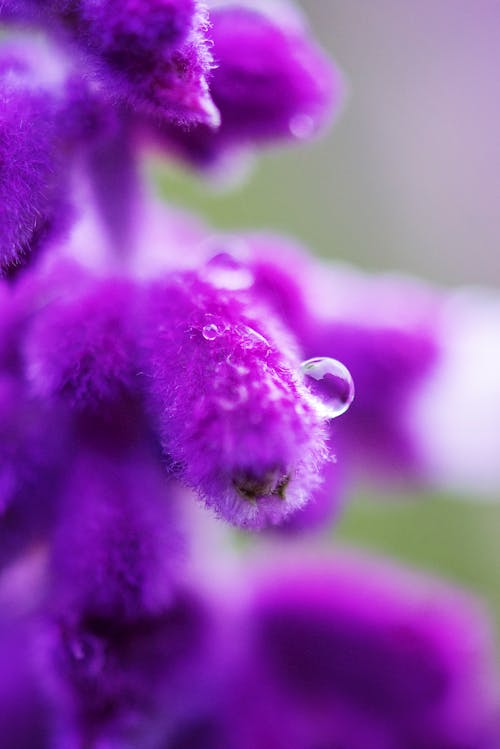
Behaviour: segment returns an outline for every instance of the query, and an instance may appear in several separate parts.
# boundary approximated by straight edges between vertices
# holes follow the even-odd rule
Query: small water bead
[[[216,339],[219,334],[217,328],[214,324],[210,324],[203,327],[202,334],[206,341],[212,341]]]
[[[299,114],[290,118],[289,127],[292,136],[299,140],[304,140],[310,138],[314,134],[315,128],[315,124],[314,120],[310,115],[304,114]]]
[[[301,364],[301,371],[306,379],[306,383],[320,404],[320,410],[326,418],[333,419],[345,413],[349,408],[354,398],[355,392],[353,379],[348,369],[340,361],[327,357],[311,358]]]
[[[204,320],[205,323],[202,329],[203,338],[207,341],[213,341],[220,336],[226,331],[227,327],[223,321],[215,315],[207,314]]]
[[[249,269],[245,267],[243,263],[231,254],[227,252],[220,252],[215,255],[207,262],[204,275],[209,282],[216,288],[234,291],[244,290],[249,288],[254,284],[254,279],[253,275]]]

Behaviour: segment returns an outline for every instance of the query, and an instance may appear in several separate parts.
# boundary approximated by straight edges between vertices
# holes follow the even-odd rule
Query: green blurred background
[[[315,32],[343,69],[349,93],[334,129],[318,142],[262,155],[249,181],[229,191],[212,188],[195,178],[163,166],[157,169],[162,192],[170,201],[198,211],[215,226],[223,228],[269,228],[291,234],[321,256],[340,259],[372,270],[397,269],[445,284],[486,284],[500,287],[500,224],[499,220],[500,184],[500,4],[494,0],[377,0],[312,0],[302,2]],[[335,532],[335,540],[379,551],[467,586],[486,599],[500,628],[500,503],[485,504],[470,496],[470,502],[451,496],[426,496],[382,497],[366,492],[353,499]]]

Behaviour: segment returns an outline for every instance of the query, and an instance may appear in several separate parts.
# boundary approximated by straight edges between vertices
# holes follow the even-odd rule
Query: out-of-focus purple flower
[[[88,441],[84,436],[78,439],[80,450],[70,469],[63,497],[61,514],[53,544],[53,566],[55,574],[55,598],[63,601],[69,618],[74,608],[80,614],[124,621],[158,613],[169,604],[176,573],[182,553],[182,541],[176,526],[175,512],[166,481],[158,464],[145,448],[133,447],[126,449],[110,446],[107,450],[85,446]]]
[[[0,160],[1,164],[0,189],[1,216],[0,221],[0,270],[4,273],[23,262],[30,254],[41,248],[48,238],[66,228],[71,215],[66,200],[69,173],[67,147],[73,134],[65,116],[65,108],[69,94],[63,73],[44,46],[34,44],[30,51],[23,46],[7,44],[0,51]]]
[[[9,372],[12,374],[18,372],[20,367],[19,352],[20,333],[23,326],[24,313],[23,308],[18,299],[15,288],[12,285],[5,283],[0,283],[0,372],[5,373]]]
[[[158,712],[180,674],[197,655],[206,634],[204,607],[194,594],[181,590],[178,583],[184,547],[177,527],[172,497],[159,464],[145,446],[132,445],[125,449],[111,445],[107,450],[88,443],[88,434],[79,440],[79,452],[71,467],[61,503],[61,516],[57,526],[51,554],[52,590],[48,605],[55,628],[50,642],[57,674],[55,692],[57,703],[66,706],[61,720],[84,741],[103,741],[118,735],[121,747],[141,745],[141,735],[149,733],[151,719],[159,720]]]
[[[253,296],[272,309],[274,314],[292,330],[298,341],[304,361],[314,357],[331,357],[348,367],[355,384],[356,396],[348,414],[330,424],[343,474],[353,470],[399,481],[429,481],[430,475],[423,448],[423,436],[415,430],[415,406],[424,388],[431,382],[446,345],[446,337],[441,331],[440,321],[447,295],[407,279],[396,277],[369,277],[340,266],[313,260],[291,242],[279,237],[263,235],[244,235],[237,239],[221,236],[216,243],[220,255],[206,261],[207,250],[202,247],[191,249],[197,263],[206,262],[210,268],[218,258],[226,258],[225,264],[235,277],[248,275],[247,285]],[[326,404],[333,395],[326,379],[313,384],[316,392]]]
[[[60,716],[69,739],[68,746],[116,746],[127,749],[139,746],[158,746],[150,741],[169,717],[169,705],[173,704],[180,684],[187,690],[186,678],[202,651],[208,631],[206,613],[202,603],[194,594],[180,589],[164,610],[155,616],[143,617],[125,621],[115,616],[108,617],[84,616],[78,621],[69,621],[63,617],[59,619],[55,635],[53,655],[57,672],[56,703],[64,710]]]
[[[206,39],[207,21],[203,5],[195,0],[157,0],[150,2],[128,0],[99,4],[84,2],[69,21],[71,31],[87,54],[95,57],[95,64],[104,81],[114,87],[114,97],[120,91],[129,104],[163,121],[177,121],[185,123],[203,122],[211,126],[218,125],[218,114],[208,93],[207,76],[213,63]]]
[[[47,27],[63,42],[74,45],[87,74],[107,96],[111,104],[124,103],[135,111],[159,121],[189,123],[203,122],[212,127],[218,124],[219,116],[209,94],[207,79],[213,62],[206,37],[208,24],[206,10],[199,0],[111,0],[106,2],[62,0],[50,0],[42,6],[35,0],[28,2],[7,4],[4,13],[7,19],[35,21]]]
[[[36,659],[33,644],[33,632],[25,621],[19,621],[7,611],[3,611],[0,623],[0,703],[3,707],[0,711],[0,748],[5,749],[32,749],[36,746],[42,749],[51,749],[53,738],[51,731],[51,715],[36,674]]]
[[[44,540],[49,533],[54,522],[59,490],[59,479],[66,456],[65,447],[67,432],[67,420],[60,410],[51,408],[28,397],[21,384],[12,375],[2,374],[0,378],[0,568],[24,552],[30,546]]]
[[[437,289],[417,281],[395,275],[369,276],[349,269],[332,266],[329,271],[319,265],[311,265],[311,274],[305,281],[307,299],[318,322],[311,335],[311,352],[326,346],[330,355],[339,357],[350,367],[356,380],[357,398],[349,413],[338,426],[339,455],[343,455],[340,428],[346,432],[345,459],[356,451],[372,472],[389,474],[398,481],[414,480],[438,488],[472,493],[477,496],[497,496],[500,479],[496,437],[500,415],[500,360],[498,354],[497,332],[500,322],[500,310],[497,296],[490,292],[464,288],[453,290]]]
[[[251,644],[247,658],[247,670],[239,668],[237,677],[242,692],[234,691],[233,717],[239,722],[241,735],[280,736],[282,726],[293,727],[292,747],[331,746],[394,749],[451,749],[458,746],[491,749],[497,745],[499,709],[490,638],[483,614],[466,595],[380,566],[375,561],[311,562],[289,560],[277,565],[273,556],[274,572],[266,566],[266,579],[255,579],[250,606],[243,614]]]
[[[136,345],[134,305],[135,290],[132,283],[118,277],[99,278],[70,268],[69,274],[56,278],[49,299],[37,313],[27,334],[24,349],[26,372],[34,394],[43,399],[61,398],[77,409],[91,408],[95,410],[105,403],[114,402],[136,390],[138,383],[134,358]],[[68,282],[74,274],[78,289],[68,287]]]
[[[201,126],[186,129],[171,127],[166,129],[165,134],[173,149],[198,166],[210,166],[223,152],[286,140],[305,140],[315,135],[338,108],[342,93],[342,85],[340,75],[326,56],[313,41],[303,20],[288,3],[259,3],[250,1],[215,3],[210,15],[214,57],[216,66],[210,81],[210,92],[221,115],[221,126],[216,130]]]
[[[329,324],[319,325],[310,343],[310,350],[328,351],[348,367],[356,383],[356,398],[346,419],[334,427],[342,436],[338,438],[342,442],[341,454],[363,472],[375,475],[389,475],[404,482],[411,478],[425,480],[425,468],[409,420],[415,395],[426,379],[432,377],[433,367],[438,357],[438,343],[431,331],[413,329],[403,330],[397,324],[378,327],[333,321]]]
[[[245,294],[218,288],[192,272],[184,272],[152,287],[145,325],[144,380],[160,432],[164,449],[174,468],[217,514],[236,525],[255,527],[278,523],[293,511],[306,504],[319,481],[318,471],[326,456],[323,423],[297,373],[299,364],[285,334],[266,312],[253,309]]]

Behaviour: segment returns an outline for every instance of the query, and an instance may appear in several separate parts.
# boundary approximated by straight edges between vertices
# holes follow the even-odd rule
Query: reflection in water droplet
[[[349,370],[340,362],[334,359],[326,357],[320,357],[307,360],[301,366],[301,372],[305,376],[307,385],[320,404],[320,410],[325,418],[333,419],[345,413],[349,408],[354,398],[355,392],[354,384]]]
[[[292,136],[300,140],[306,139],[310,137],[314,134],[315,126],[314,120],[310,115],[304,114],[298,114],[291,118],[289,124],[289,128]]]

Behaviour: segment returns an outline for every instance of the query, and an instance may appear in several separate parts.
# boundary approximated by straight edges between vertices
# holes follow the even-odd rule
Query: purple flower
[[[19,303],[15,288],[9,284],[1,282],[0,287],[0,371],[14,373],[18,372],[20,368],[19,353],[19,342],[24,320],[24,314],[23,305]]]
[[[137,344],[134,323],[134,287],[132,283],[118,277],[97,278],[74,267],[55,278],[49,292],[45,292],[46,301],[35,317],[26,337],[24,351],[26,373],[34,394],[43,399],[61,398],[77,409],[90,408],[96,410],[104,403],[114,403],[137,390],[137,369],[133,361]],[[77,284],[77,289],[68,287],[68,283]]]
[[[0,285],[0,613],[0,732],[0,745],[8,749],[196,749],[497,749],[499,737],[498,679],[482,614],[466,596],[366,562],[327,558],[309,562],[304,550],[270,533],[261,541],[262,564],[236,545],[230,528],[283,529],[285,535],[328,524],[340,507],[344,482],[357,464],[408,479],[464,474],[498,476],[497,435],[500,375],[490,349],[497,333],[498,305],[482,298],[438,293],[399,279],[372,279],[314,261],[272,236],[207,240],[206,228],[164,212],[143,187],[139,158],[144,133],[198,167],[210,167],[230,156],[272,142],[302,140],[318,133],[340,104],[342,81],[292,6],[282,3],[212,1],[210,12],[196,0],[0,0],[0,20],[45,32],[50,46],[4,45],[0,51],[0,270],[10,278]],[[471,370],[491,397],[483,410],[463,391]],[[466,447],[464,420],[487,435],[480,458]],[[20,278],[13,278],[15,268],[46,246],[49,251]],[[189,500],[193,491],[223,524],[213,522]],[[358,395],[351,412],[338,421],[355,393],[350,376],[336,358],[352,369]],[[329,435],[339,450],[338,463],[326,448]],[[290,556],[280,557],[279,545],[289,544]],[[68,204],[79,205],[75,223]]]
[[[88,446],[88,435],[77,436],[76,449],[80,448],[76,458],[72,463],[63,493],[61,514],[55,534],[52,553],[55,576],[56,599],[62,598],[69,615],[74,608],[89,615],[110,618],[115,616],[121,621],[158,613],[169,604],[176,572],[182,553],[182,543],[177,528],[168,485],[157,463],[144,447],[111,447],[106,450],[99,446]]]
[[[254,582],[252,603],[242,616],[247,622],[251,645],[248,657],[249,672],[240,673],[241,683],[255,684],[255,703],[250,693],[238,713],[246,726],[258,723],[258,711],[263,704],[269,721],[268,734],[279,734],[281,726],[296,726],[297,746],[333,745],[369,749],[376,747],[451,749],[460,746],[484,749],[497,746],[499,707],[491,663],[491,643],[482,613],[464,594],[390,570],[372,561],[339,560],[308,562],[286,559],[270,573],[266,565],[266,578]],[[274,710],[266,710],[265,704],[274,706]]]
[[[198,491],[206,504],[231,523],[253,528],[277,523],[306,503],[319,480],[318,471],[326,456],[323,425],[298,374],[298,362],[286,336],[264,311],[259,315],[245,295],[216,288],[193,273],[185,272],[152,287],[145,327],[144,382],[150,396],[165,452],[186,483]]]
[[[52,585],[48,604],[49,616],[54,623],[51,639],[52,658],[56,671],[54,700],[65,707],[62,716],[66,731],[75,733],[84,741],[100,741],[111,736],[120,736],[120,746],[140,745],[141,736],[148,733],[153,716],[161,724],[161,707],[192,661],[196,659],[208,630],[204,608],[197,596],[185,590],[180,582],[183,545],[177,526],[171,492],[155,456],[137,434],[138,444],[101,446],[94,444],[89,434],[80,433],[77,444],[79,451],[69,470],[51,554]]]
[[[51,717],[41,686],[38,682],[35,663],[32,632],[26,622],[11,616],[10,612],[2,611],[2,618],[0,622],[0,702],[2,706],[0,713],[0,746],[4,749],[32,749],[35,745],[41,749],[48,749],[52,746]]]
[[[30,399],[17,379],[11,375],[1,373],[0,378],[0,569],[24,552],[29,546],[44,540],[50,533],[56,513],[61,467],[66,459],[67,420],[59,410],[50,409],[47,405]]]
[[[374,479],[389,478],[399,484],[410,482],[472,494],[496,496],[500,482],[496,435],[500,410],[500,373],[496,339],[500,311],[497,296],[481,290],[443,290],[397,274],[369,275],[348,267],[312,261],[294,245],[273,237],[250,236],[245,239],[248,255],[241,262],[254,276],[254,291],[288,322],[307,357],[322,355],[340,359],[350,370],[356,385],[356,397],[348,413],[332,425],[337,455],[344,470],[351,468]]]
[[[316,134],[339,106],[342,93],[341,79],[335,68],[311,38],[302,18],[289,6],[271,3],[267,5],[251,2],[230,2],[216,4],[210,14],[213,51],[216,66],[210,81],[210,92],[221,115],[221,127],[216,131],[204,126],[187,129],[171,127],[164,132],[174,149],[196,165],[209,167],[222,152],[285,140],[304,140]]]
[[[109,0],[105,2],[64,0],[50,0],[41,7],[35,0],[4,9],[7,18],[34,20],[45,26],[64,44],[74,45],[85,67],[85,72],[108,97],[110,104],[124,103],[135,111],[160,121],[188,123],[201,122],[216,126],[220,118],[208,92],[207,77],[212,66],[212,59],[206,37],[208,23],[203,5],[197,0]]]
[[[393,275],[368,276],[351,269],[332,266],[312,265],[309,276],[303,273],[307,300],[318,323],[307,335],[306,349],[315,354],[319,349],[343,360],[351,369],[356,382],[357,396],[352,408],[338,426],[339,455],[342,460],[357,452],[373,478],[381,474],[402,482],[416,482],[437,488],[485,496],[497,496],[500,483],[499,465],[496,456],[496,437],[500,406],[500,362],[496,340],[500,311],[497,296],[484,290],[440,289],[412,279]]]
[[[426,378],[432,377],[433,368],[438,357],[438,342],[432,332],[418,329],[403,330],[396,325],[375,327],[333,321],[318,328],[309,345],[309,351],[328,351],[330,355],[342,361],[349,369],[356,383],[356,398],[348,415],[336,429],[340,432],[341,454],[364,472],[368,471],[374,475],[392,475],[395,480],[420,479],[425,476],[425,467],[422,463],[419,447],[408,423],[408,417],[416,394]]]
[[[2,215],[0,223],[0,271],[5,273],[21,263],[31,254],[40,249],[52,237],[66,228],[70,215],[65,197],[68,181],[67,149],[69,136],[64,110],[67,92],[64,83],[64,76],[41,45],[37,45],[29,54],[20,46],[5,46],[0,52],[0,160],[2,167],[0,178],[0,202],[2,206]]]
[[[186,695],[190,672],[202,652],[208,631],[206,615],[202,602],[191,592],[179,589],[169,606],[157,615],[124,621],[116,617],[83,616],[79,621],[68,621],[64,614],[58,619],[54,635],[53,659],[57,672],[57,688],[53,691],[56,704],[63,709],[60,719],[68,745],[75,748],[83,745],[128,747],[159,746],[158,735],[168,718],[169,705],[173,705],[180,690]]]

